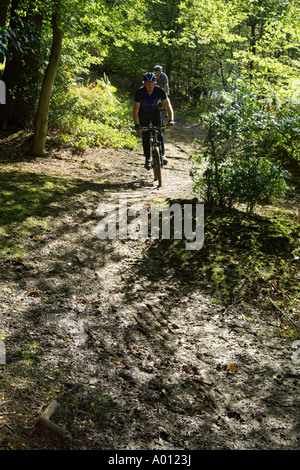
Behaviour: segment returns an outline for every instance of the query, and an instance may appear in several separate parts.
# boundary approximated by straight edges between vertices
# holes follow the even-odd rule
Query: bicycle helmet
[[[151,72],[146,72],[143,78],[144,83],[145,82],[153,82],[151,81],[155,82],[157,79],[155,73]]]
[[[161,67],[163,66],[157,65],[154,66],[154,71],[162,71],[163,68]]]

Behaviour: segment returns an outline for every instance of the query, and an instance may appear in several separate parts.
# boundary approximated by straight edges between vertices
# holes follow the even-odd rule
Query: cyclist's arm
[[[139,125],[139,121],[138,114],[140,106],[140,103],[135,101],[134,100],[133,115],[133,120],[136,127],[136,130],[138,130],[138,132],[142,132],[142,130]],[[138,126],[140,127],[137,127]]]
[[[140,103],[135,101],[134,103],[133,112],[133,118],[134,124],[139,124],[138,114],[140,106]]]

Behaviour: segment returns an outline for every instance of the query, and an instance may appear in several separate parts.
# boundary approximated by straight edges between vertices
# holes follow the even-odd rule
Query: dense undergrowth
[[[194,157],[194,166],[191,173],[196,188],[205,202],[221,207],[231,208],[237,203],[246,204],[247,211],[251,213],[257,204],[275,200],[284,196],[287,191],[293,189],[292,176],[288,170],[292,163],[299,168],[299,104],[295,104],[290,100],[283,100],[270,93],[262,96],[259,90],[254,90],[248,85],[243,85],[239,89],[223,95],[223,100],[215,111],[201,114],[200,119],[205,131],[205,136],[200,145],[199,152]]]
[[[70,83],[63,96],[62,91],[55,93],[52,100],[51,127],[58,130],[60,134],[60,141],[63,143],[69,143],[75,151],[83,151],[90,147],[105,147],[126,148],[133,149],[137,142],[136,138],[131,131],[132,129],[132,108],[128,99],[124,94],[121,95],[117,93],[117,89],[106,79],[101,79],[87,85],[74,83]]]

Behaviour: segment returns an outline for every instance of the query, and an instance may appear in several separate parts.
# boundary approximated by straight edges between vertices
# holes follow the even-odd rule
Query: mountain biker
[[[152,121],[153,126],[161,126],[161,114],[159,109],[159,105],[161,102],[167,111],[169,120],[166,126],[170,129],[174,124],[173,109],[165,91],[156,84],[156,75],[152,72],[147,72],[143,78],[144,85],[137,90],[134,98],[133,119],[136,130],[142,133],[143,148],[145,159],[145,168],[149,170],[151,169],[150,156],[150,132],[142,132],[142,131],[142,127],[149,126]],[[163,158],[163,162],[165,165],[168,161],[164,154],[164,138],[162,132],[159,137],[162,144]]]
[[[163,67],[159,65],[155,65],[154,67],[154,71],[156,75],[157,79],[157,84],[166,91],[167,95],[169,95],[169,83],[168,76],[162,71],[163,69]]]

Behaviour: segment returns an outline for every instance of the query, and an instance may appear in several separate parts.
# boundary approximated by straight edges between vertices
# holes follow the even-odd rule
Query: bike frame
[[[163,166],[162,155],[161,141],[158,139],[158,135],[163,134],[163,130],[166,129],[166,126],[147,126],[142,128],[143,132],[149,131],[151,133],[151,137],[150,144],[152,152],[152,158],[153,160],[154,150],[157,145],[159,148],[159,154],[160,158],[161,166]]]

